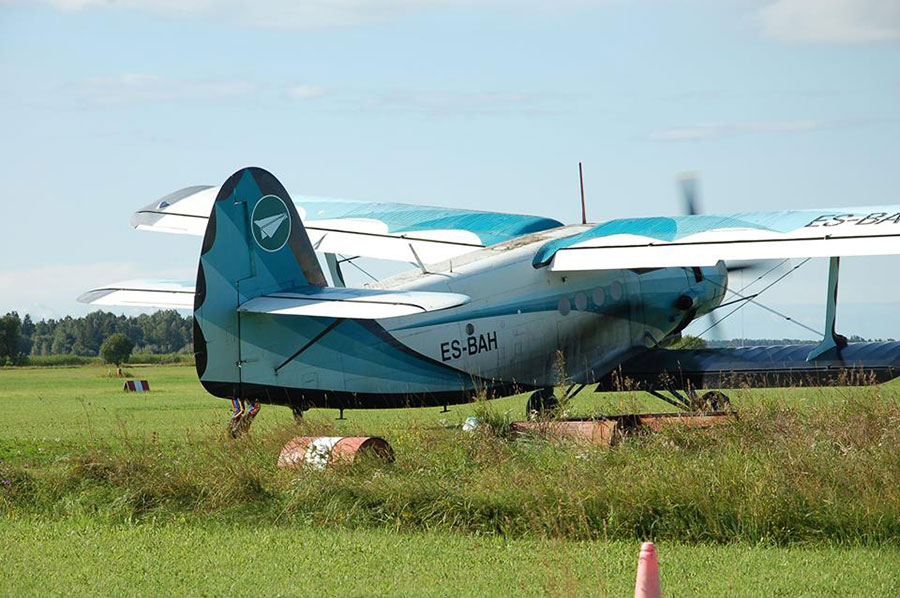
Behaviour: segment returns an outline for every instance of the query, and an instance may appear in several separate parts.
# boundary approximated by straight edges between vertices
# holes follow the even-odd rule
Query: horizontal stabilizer
[[[239,306],[238,311],[245,312],[300,316],[326,317],[348,319],[379,319],[411,315],[441,310],[467,304],[471,298],[465,295],[453,293],[335,288],[311,288],[305,292],[283,292],[254,298]]]
[[[252,313],[356,319],[379,319],[411,315],[447,309],[466,304],[471,300],[468,296],[456,293],[308,287],[301,291],[284,292],[252,298],[238,307],[238,311]],[[108,285],[86,292],[78,298],[78,302],[101,306],[157,307],[161,308],[192,309],[194,304],[194,284],[187,282],[159,280],[132,280]]]
[[[89,291],[77,298],[79,302],[92,305],[111,306],[154,307],[176,309],[192,309],[194,305],[194,297],[195,287],[192,282],[159,280],[133,280],[112,284]]]
[[[532,263],[536,267],[549,265],[552,271],[572,271],[685,266],[713,266],[720,260],[755,260],[900,254],[900,206],[876,206],[876,207],[744,213],[725,215],[699,215],[664,218],[645,218],[614,220],[596,226],[582,233],[548,243],[539,250]]]

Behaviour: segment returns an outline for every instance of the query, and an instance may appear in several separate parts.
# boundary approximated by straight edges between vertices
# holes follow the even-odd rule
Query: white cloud
[[[554,114],[569,108],[578,95],[552,92],[419,90],[409,89],[380,90],[326,89],[315,85],[303,84],[286,87],[285,94],[288,98],[298,101],[316,100],[327,98],[330,108],[355,112],[363,111],[405,113],[429,117],[492,116],[527,114],[531,115]]]
[[[98,9],[129,10],[166,15],[207,17],[246,25],[277,29],[308,29],[352,25],[394,17],[436,6],[468,4],[476,5],[475,0],[260,0],[252,2],[241,0],[37,0],[61,10],[69,12]]]
[[[347,95],[345,99],[348,105],[357,110],[412,113],[427,117],[458,117],[556,114],[569,108],[577,96],[569,94],[542,92],[489,91],[414,90],[393,90],[389,91],[367,92]]]
[[[305,85],[294,85],[287,88],[286,93],[289,98],[300,101],[324,98],[328,93],[326,89],[318,86],[303,84]]]
[[[205,18],[249,26],[275,29],[304,30],[366,24],[442,8],[466,7],[474,9],[494,7],[512,11],[557,11],[567,8],[622,3],[621,0],[297,0],[259,0],[251,2],[244,0],[0,0],[0,2],[40,2],[67,12],[94,10],[121,10],[163,15]],[[780,41],[803,43],[871,43],[900,40],[900,2],[896,0],[767,0],[767,4],[758,10],[758,17],[765,33]]]
[[[900,0],[776,0],[759,10],[759,18],[764,31],[769,36],[784,42],[828,44],[858,44],[892,42],[900,41]]]
[[[714,122],[675,126],[658,130],[651,133],[649,137],[651,141],[693,141],[715,139],[740,135],[758,133],[796,133],[848,127],[861,126],[875,122],[874,119],[845,119],[843,120],[798,120],[776,121],[762,121],[739,123],[728,123]]]
[[[616,0],[361,0],[258,0],[251,2],[244,0],[30,0],[47,4],[66,12],[106,9],[113,10],[130,10],[153,14],[209,18],[238,24],[275,29],[303,30],[356,25],[376,22],[443,7],[466,7],[479,8],[487,6],[499,7],[510,11],[531,10],[558,11],[561,7],[608,3]],[[28,0],[0,0],[0,2],[24,2]]]
[[[92,103],[104,105],[127,104],[143,102],[181,100],[205,100],[229,98],[244,95],[254,90],[252,85],[242,81],[205,81],[169,78],[146,74],[125,74],[120,76],[91,78],[77,86],[77,90],[83,98]]]

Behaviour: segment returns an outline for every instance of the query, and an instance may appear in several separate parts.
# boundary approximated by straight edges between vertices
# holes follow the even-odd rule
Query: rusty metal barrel
[[[389,463],[394,461],[394,453],[389,443],[380,437],[316,437],[302,436],[293,439],[284,445],[277,462],[278,467],[292,468],[302,465],[316,469],[320,469],[339,464],[351,464],[360,456],[368,456]]]
[[[529,432],[544,435],[559,435],[586,441],[593,444],[609,447],[615,442],[618,424],[617,420],[581,420],[575,421],[513,422],[512,427],[515,432]]]
[[[627,414],[607,416],[602,419],[590,420],[562,420],[515,422],[511,425],[514,431],[567,437],[588,442],[592,444],[609,447],[614,445],[624,436],[643,433],[658,432],[666,428],[681,427],[704,429],[734,420],[734,415],[730,413],[716,412],[699,414],[691,413]]]

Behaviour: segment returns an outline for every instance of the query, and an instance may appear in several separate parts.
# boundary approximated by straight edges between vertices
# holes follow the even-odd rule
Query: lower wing
[[[752,387],[783,387],[837,385],[860,385],[887,381],[900,375],[900,342],[862,342],[848,344],[842,348],[834,348],[812,360],[808,358],[817,345],[790,345],[735,348],[687,350],[652,349],[628,360],[600,381],[597,390],[620,390],[624,388],[648,390],[718,389]]]

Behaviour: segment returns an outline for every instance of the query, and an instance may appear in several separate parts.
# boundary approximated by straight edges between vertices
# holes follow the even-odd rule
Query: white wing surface
[[[158,280],[132,280],[107,285],[87,292],[78,297],[78,302],[94,305],[105,306],[156,307],[174,309],[193,309],[195,287],[193,282]]]
[[[418,314],[446,309],[463,305],[469,302],[470,298],[465,295],[453,293],[409,291],[405,292],[358,289],[322,288],[324,289],[311,289],[307,292],[278,293],[252,299],[239,306],[238,311],[247,312],[286,315],[357,319],[380,319]]]
[[[527,234],[562,226],[559,221],[531,216],[402,204],[327,199],[292,195],[296,207],[315,249],[321,252],[413,262],[437,262]],[[219,191],[218,187],[196,186],[179,190],[135,212],[130,221],[136,229],[203,236],[213,203]],[[277,229],[275,221],[266,224]]]
[[[534,258],[534,267],[550,266],[551,271],[568,271],[683,266],[713,266],[720,260],[759,260],[793,258],[900,254],[900,205],[814,210],[746,213],[729,215],[700,215],[669,218],[648,218],[613,220],[573,236],[552,241],[541,248]]]
[[[292,292],[286,292],[254,298],[239,306],[238,311],[250,313],[356,319],[380,319],[410,315],[452,308],[469,303],[470,297],[456,293],[308,287]],[[155,280],[134,280],[107,285],[90,291],[77,298],[80,302],[93,305],[108,306],[153,307],[183,309],[193,309],[194,285],[188,282]]]

